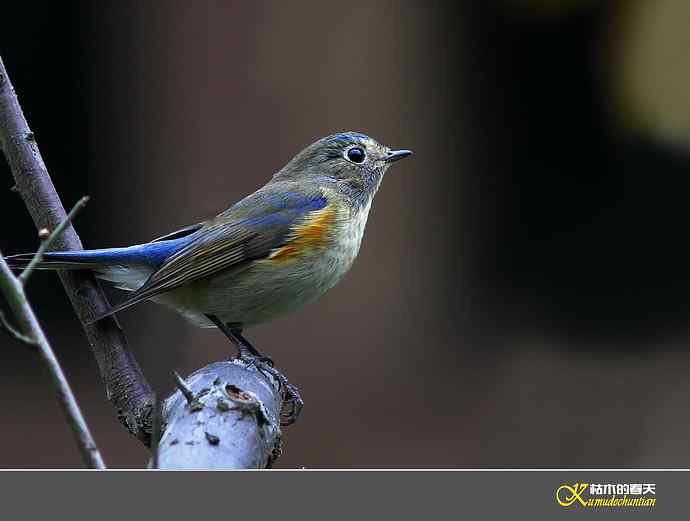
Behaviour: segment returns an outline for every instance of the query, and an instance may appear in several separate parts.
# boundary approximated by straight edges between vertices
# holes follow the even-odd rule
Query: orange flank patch
[[[320,248],[325,246],[330,232],[331,226],[335,216],[335,211],[332,204],[310,214],[305,223],[295,227],[290,240],[286,245],[276,250],[269,256],[269,260],[276,262],[282,262],[291,260],[305,252]]]

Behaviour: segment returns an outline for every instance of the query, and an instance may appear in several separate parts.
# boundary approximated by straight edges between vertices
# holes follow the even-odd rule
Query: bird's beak
[[[391,163],[399,160],[409,156],[413,154],[412,150],[403,149],[398,150],[390,150],[385,157],[383,161]]]

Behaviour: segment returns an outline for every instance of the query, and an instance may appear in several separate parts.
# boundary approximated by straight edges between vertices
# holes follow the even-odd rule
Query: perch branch
[[[110,306],[101,288],[90,271],[60,271],[59,276],[77,315],[83,325],[88,342],[95,357],[110,400],[118,412],[118,416],[131,432],[147,445],[150,441],[151,425],[151,409],[154,393],[129,348],[124,334],[115,318],[109,317],[89,325],[90,320],[106,311]],[[20,194],[38,229],[54,229],[67,217],[41,156],[33,134],[29,129],[4,65],[0,57],[0,144],[6,157],[15,180],[16,191]],[[82,244],[72,225],[67,225],[62,235],[55,240],[53,245],[63,250],[82,250]]]
[[[58,399],[73,434],[81,455],[85,463],[89,468],[104,469],[105,465],[102,458],[59,363],[25,295],[23,284],[14,276],[0,252],[0,287],[15,317],[24,331],[21,335],[29,340],[29,345],[35,346],[40,357],[48,369],[57,393]]]
[[[167,425],[158,448],[158,469],[238,469],[271,467],[281,452],[280,414],[282,399],[278,384],[271,376],[262,374],[255,366],[249,366],[238,359],[211,364],[197,371],[184,380],[175,373],[178,390],[164,403],[164,414]]]

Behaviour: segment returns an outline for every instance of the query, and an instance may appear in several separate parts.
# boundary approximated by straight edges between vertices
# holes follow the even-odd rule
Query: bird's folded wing
[[[240,271],[258,260],[268,257],[274,249],[284,246],[290,239],[293,227],[305,221],[311,213],[324,208],[328,204],[322,193],[307,195],[291,192],[277,194],[257,192],[237,205],[196,231],[192,241],[165,261],[140,288],[130,294],[126,299],[95,320],[115,313],[138,303],[189,283],[230,269]]]

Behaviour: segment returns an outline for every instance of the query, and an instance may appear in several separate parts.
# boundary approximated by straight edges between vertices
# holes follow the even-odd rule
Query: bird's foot
[[[282,403],[280,417],[281,426],[291,425],[297,420],[303,407],[304,403],[297,387],[291,384],[281,372],[275,368],[273,360],[268,357],[264,356],[243,337],[241,329],[225,323],[214,315],[206,315],[208,319],[222,331],[238,349],[238,358],[250,367],[255,367],[265,375],[269,375],[278,382],[279,392],[281,393]]]
[[[251,367],[254,367],[261,372],[272,377],[278,384],[280,394],[281,392],[282,404],[280,418],[280,422],[281,426],[287,426],[292,424],[298,419],[304,404],[299,391],[297,387],[289,383],[288,379],[284,374],[274,367],[274,363],[270,357],[260,356],[256,356],[247,351],[240,350],[238,358]]]
[[[259,364],[267,365],[268,367],[273,368],[274,364],[272,358],[262,355],[256,351],[253,352],[240,346],[237,358],[248,364],[250,366],[254,366],[260,369]]]

